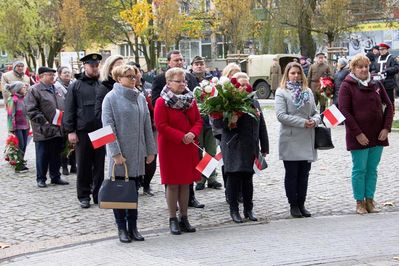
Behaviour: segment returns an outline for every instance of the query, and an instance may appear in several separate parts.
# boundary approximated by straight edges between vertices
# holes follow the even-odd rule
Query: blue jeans
[[[20,151],[22,151],[24,155],[26,150],[27,145],[27,141],[29,130],[30,129],[16,129],[15,132],[15,134],[18,139],[19,143],[19,147]]]
[[[377,168],[381,158],[383,147],[381,146],[377,146],[375,147],[358,150],[352,150],[351,152],[353,165],[352,170],[352,184],[353,192],[355,200],[361,201],[365,199],[373,199],[375,194],[377,179]]]
[[[37,181],[41,180],[46,181],[47,179],[46,177],[48,169],[50,173],[50,177],[53,182],[60,179],[60,178],[61,154],[64,146],[64,142],[62,137],[55,138],[43,141],[39,141],[35,142],[36,160],[36,167]]]

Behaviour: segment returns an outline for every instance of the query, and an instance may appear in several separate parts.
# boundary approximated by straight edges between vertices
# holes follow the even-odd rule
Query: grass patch
[[[399,120],[394,120],[393,123],[392,127],[395,128],[399,128]]]

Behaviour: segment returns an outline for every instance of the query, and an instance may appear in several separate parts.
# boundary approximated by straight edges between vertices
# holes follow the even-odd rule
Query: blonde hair
[[[370,62],[369,58],[364,55],[359,53],[360,54],[357,54],[351,59],[350,64],[350,69],[353,73],[354,68],[361,65],[367,65],[369,66],[371,62]]]
[[[128,71],[133,71],[136,76],[139,71],[137,67],[129,65],[121,65],[116,67],[112,70],[112,78],[116,81],[118,81],[118,78],[124,77]]]
[[[239,72],[235,73],[232,77],[232,78],[236,78],[237,80],[240,79],[244,78],[249,80],[249,77],[246,73],[242,72]]]
[[[173,68],[171,68],[166,71],[165,76],[167,82],[172,80],[173,77],[177,75],[181,75],[181,74],[185,75],[185,71],[181,68],[175,67]]]
[[[307,79],[305,75],[302,67],[299,63],[295,62],[290,62],[285,68],[283,76],[280,83],[280,88],[284,89],[285,87],[286,89],[286,84],[289,79],[288,76],[289,71],[294,67],[298,68],[300,70],[301,74],[302,85],[301,83],[302,90],[304,90],[308,88],[308,84]]]
[[[113,68],[114,63],[118,60],[123,60],[123,57],[120,55],[112,55],[106,59],[100,71],[100,80],[102,81],[106,81],[108,80],[110,75]]]
[[[233,70],[238,70],[239,73],[241,70],[240,66],[235,63],[230,63],[223,69],[222,74],[222,76],[227,76],[225,77],[231,78],[230,75],[231,77],[231,72],[235,71]]]

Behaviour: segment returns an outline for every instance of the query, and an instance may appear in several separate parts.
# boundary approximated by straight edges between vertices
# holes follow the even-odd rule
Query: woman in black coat
[[[338,61],[337,66],[337,71],[334,76],[334,87],[333,103],[338,106],[338,99],[339,91],[341,84],[345,78],[350,72],[349,67],[348,60],[344,58],[340,58]]]
[[[227,177],[227,192],[230,209],[230,214],[234,222],[239,223],[243,222],[239,212],[239,207],[238,198],[241,185],[242,187],[242,192],[245,218],[248,218],[253,221],[258,221],[253,212],[253,182],[252,180],[254,172],[253,168],[255,157],[261,152],[263,156],[269,153],[269,144],[267,131],[265,121],[258,101],[253,98],[253,105],[257,110],[259,114],[258,120],[253,118],[247,114],[240,116],[232,119],[237,119],[236,128],[231,129],[227,126],[227,122],[220,119],[214,121],[213,126],[222,130],[220,146],[222,151],[224,166],[224,170]],[[243,72],[234,74],[241,86],[239,89],[245,90],[246,86],[249,82],[249,77]]]
[[[111,91],[115,82],[115,80],[113,79],[111,74],[113,69],[118,66],[124,64],[124,60],[122,56],[120,55],[112,55],[105,60],[104,64],[101,69],[100,76],[101,85],[97,88],[96,92],[95,111],[96,118],[101,119],[102,110],[102,106],[103,100],[107,93]]]

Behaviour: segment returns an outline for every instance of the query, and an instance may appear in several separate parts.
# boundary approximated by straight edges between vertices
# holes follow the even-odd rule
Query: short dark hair
[[[57,70],[58,75],[62,75],[61,74],[64,69],[68,69],[68,67],[64,66],[60,66]]]
[[[168,51],[167,57],[167,61],[170,61],[171,59],[171,55],[173,54],[177,54],[178,55],[182,53],[178,50],[173,50],[169,52]]]

